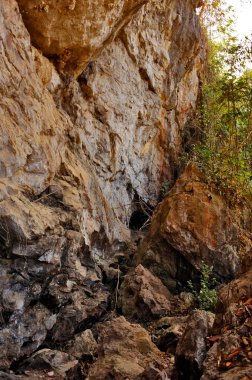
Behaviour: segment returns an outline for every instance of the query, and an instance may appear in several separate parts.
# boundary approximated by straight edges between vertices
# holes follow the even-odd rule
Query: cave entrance
[[[143,226],[148,223],[149,217],[147,214],[140,210],[137,210],[132,213],[129,223],[129,229],[135,231],[139,230],[145,227]]]
[[[153,211],[153,206],[150,205],[140,198],[138,194],[135,194],[134,201],[133,206],[134,204],[133,210],[134,210],[131,215],[129,222],[129,229],[133,231],[135,231],[144,230],[150,223]]]

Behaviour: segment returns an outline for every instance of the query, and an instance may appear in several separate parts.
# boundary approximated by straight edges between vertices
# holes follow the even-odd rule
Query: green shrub
[[[197,291],[192,282],[193,281],[188,281],[188,285],[192,292],[198,307],[201,309],[209,311],[215,311],[217,300],[217,291],[212,287],[216,284],[216,280],[212,275],[213,269],[212,265],[210,268],[207,264],[203,263],[202,264],[201,273],[200,286],[198,290]]]

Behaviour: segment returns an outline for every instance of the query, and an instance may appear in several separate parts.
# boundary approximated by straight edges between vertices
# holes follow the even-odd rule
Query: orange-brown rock
[[[234,280],[225,286],[220,290],[216,311],[215,330],[219,333],[224,326],[230,326],[230,328],[234,328],[239,326],[242,315],[237,312],[240,305],[242,313],[242,308],[247,306],[243,306],[243,302],[246,302],[247,300],[251,300],[251,306],[252,304],[252,267],[246,272],[241,274]],[[248,306],[249,310],[252,309],[249,302]]]
[[[153,218],[150,230],[147,237],[143,243],[138,254],[137,261],[150,268],[164,280],[166,276],[184,281],[201,269],[202,261],[209,266],[213,266],[214,272],[219,278],[224,279],[232,278],[238,271],[241,261],[241,253],[246,251],[240,230],[239,222],[234,211],[229,208],[224,198],[209,189],[208,185],[204,181],[204,175],[192,165],[190,164],[158,208]]]
[[[61,1],[49,0],[18,0],[18,1],[24,21],[31,35],[33,44],[40,49],[47,56],[56,56],[60,63],[60,68],[74,74],[79,74],[91,60],[95,59],[100,51],[113,40],[120,30],[132,17],[148,0],[121,0],[117,1],[99,0],[65,0]]]
[[[1,128],[0,153],[0,178],[11,178],[13,182],[17,181],[27,188],[31,187],[38,193],[44,190],[53,178],[60,165],[61,160],[60,153],[65,143],[65,132],[68,126],[67,120],[59,113],[50,93],[46,91],[36,73],[32,50],[29,40],[29,35],[24,26],[15,0],[8,1],[4,0],[0,5],[0,12],[1,26],[0,30],[1,42],[1,51],[0,64],[1,70],[0,83],[1,93],[0,106]]]
[[[120,379],[127,378],[132,380],[142,373],[149,364],[157,362],[162,363],[160,356],[160,352],[152,342],[150,337],[146,331],[140,325],[128,323],[124,317],[119,317],[103,324],[100,328],[98,350],[98,358],[91,370],[88,377],[88,380],[102,380],[111,378]]]
[[[138,265],[137,267],[126,275],[119,291],[119,304],[125,316],[141,320],[146,320],[165,315],[169,311],[171,306],[169,300],[171,296],[168,290],[159,279],[141,265]]]

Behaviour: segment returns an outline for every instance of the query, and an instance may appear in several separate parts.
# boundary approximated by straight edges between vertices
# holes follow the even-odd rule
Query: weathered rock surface
[[[68,350],[68,352],[77,358],[81,358],[83,354],[84,355],[93,355],[97,353],[98,346],[96,341],[91,330],[89,329],[88,329],[83,332],[79,334],[76,335],[74,341],[70,343]]]
[[[5,52],[1,57],[1,85],[3,96],[0,104],[4,129],[1,152],[1,171],[3,199],[0,206],[3,224],[3,236],[7,239],[5,229],[19,241],[43,235],[49,223],[50,231],[59,233],[61,225],[74,224],[73,229],[81,230],[88,245],[94,245],[94,233],[103,232],[105,241],[127,240],[127,228],[120,223],[127,224],[136,206],[134,202],[136,194],[147,202],[155,203],[165,177],[172,177],[177,164],[180,147],[180,132],[184,127],[196,103],[202,59],[201,36],[197,17],[190,2],[150,1],[122,31],[119,37],[105,48],[97,60],[91,62],[78,81],[60,78],[48,60],[30,46],[29,35],[24,27],[15,0],[1,2],[1,23],[2,45]],[[62,21],[53,1],[36,4],[32,12],[43,19],[55,13],[55,22]],[[81,15],[77,8],[86,2],[77,2],[75,11],[67,10],[70,20],[80,28],[79,18],[87,15],[86,26],[94,15],[87,11]],[[110,8],[125,10],[124,4],[128,3],[128,9],[135,8],[135,3],[121,1],[114,5],[110,2]],[[20,1],[21,6],[30,8],[33,2]],[[25,197],[28,191],[37,194],[35,199]],[[36,27],[46,27],[44,21],[36,22]],[[54,40],[62,38],[54,28],[49,28],[56,33]],[[106,2],[102,2],[93,12],[105,7]],[[30,30],[32,39],[38,37],[35,31]],[[30,212],[32,217],[29,225],[25,224]],[[69,37],[72,31],[70,25],[66,27]],[[50,38],[39,36],[46,44]],[[105,20],[97,20],[101,28]],[[20,133],[14,133],[17,125]],[[66,2],[61,7],[72,5]],[[43,215],[39,220],[36,215]]]
[[[192,314],[187,322],[186,328],[177,346],[176,351],[176,365],[178,372],[179,379],[186,379],[195,380],[199,378],[201,373],[203,363],[206,356],[207,351],[206,344],[206,338],[209,334],[214,322],[214,314],[201,310],[200,311],[196,311]]]
[[[94,231],[99,232],[102,225],[108,236],[108,226],[113,218],[113,214],[104,197],[97,181],[84,155],[79,161],[73,149],[69,150],[69,132],[74,127],[67,113],[59,108],[44,83],[48,81],[53,90],[57,75],[45,58],[38,60],[39,53],[34,55],[34,50],[30,44],[29,35],[24,26],[15,0],[8,1],[4,0],[0,6],[2,51],[0,64],[2,68],[0,81],[1,93],[0,107],[2,132],[0,161],[1,191],[0,217],[1,223],[1,235],[5,246],[11,246],[13,242],[26,247],[33,239],[38,238],[46,234],[61,236],[65,233],[64,226],[74,230],[83,230],[88,244]],[[125,231],[118,220],[117,224],[122,240],[127,239]],[[51,74],[51,79],[44,80],[47,67]],[[94,210],[97,203],[104,204]],[[58,85],[63,83],[58,76]]]
[[[52,371],[46,372],[45,370],[41,371],[33,370],[31,371],[26,371],[26,374],[22,375],[16,375],[13,373],[8,373],[0,371],[0,379],[3,380],[24,380],[28,379],[33,380],[63,380],[62,376]]]
[[[175,354],[177,345],[185,330],[187,325],[188,316],[178,316],[174,317],[165,317],[159,320],[156,325],[155,332],[157,336],[155,342],[158,348],[163,352]]]
[[[236,279],[231,282],[225,286],[220,290],[219,297],[216,310],[215,329],[218,334],[222,328],[226,325],[233,327],[239,326],[240,322],[239,317],[239,312],[236,316],[236,312],[239,307],[239,301],[245,301],[252,298],[252,266],[247,272],[243,273]],[[250,308],[250,305],[247,306]]]
[[[156,368],[154,365],[150,365],[144,372],[136,377],[135,380],[154,380],[165,379],[169,379],[170,377],[171,372],[170,368],[162,370],[159,369],[158,366]]]
[[[99,271],[95,269],[95,265],[88,253],[83,246],[80,240],[78,245],[76,232],[76,241],[68,240],[67,249],[60,263],[62,272],[60,274],[58,263],[37,261],[33,258],[25,257],[1,260],[0,270],[1,276],[1,289],[0,293],[1,307],[1,325],[0,334],[1,354],[0,367],[4,369],[8,368],[12,361],[34,352],[45,340],[49,333],[54,342],[64,342],[73,338],[75,333],[84,329],[86,324],[96,320],[107,311],[109,292],[99,280]],[[47,306],[40,305],[38,301]]]
[[[173,179],[176,174],[181,148],[181,135],[194,110],[197,100],[204,50],[199,22],[195,11],[196,1],[155,0],[123,1],[56,1],[1,0],[0,5],[0,115],[2,132],[0,142],[0,341],[1,352],[0,368],[7,372],[12,363],[31,355],[43,345],[59,351],[71,341],[76,350],[76,356],[80,361],[82,332],[103,317],[110,305],[109,291],[104,283],[102,268],[108,262],[107,257],[124,250],[130,236],[129,223],[133,211],[141,212],[143,202],[150,208],[156,205],[164,179]],[[155,350],[147,338],[143,338],[150,353]],[[136,362],[137,373],[146,369]],[[134,351],[142,350],[135,341]]]
[[[87,324],[90,320],[94,322],[100,318],[106,311],[108,306],[108,292],[106,292],[100,284],[94,284],[94,289],[85,286],[79,291],[73,291],[67,304],[61,308],[57,316],[57,319],[52,331],[52,339],[57,342],[63,342],[71,339],[78,330],[84,329]]]
[[[242,254],[252,248],[243,241],[242,230],[235,212],[229,208],[224,199],[210,189],[204,181],[204,175],[192,165],[190,164],[158,208],[152,220],[150,230],[138,253],[137,261],[149,268],[157,275],[170,287],[175,286],[176,279],[182,281],[194,277],[201,269],[202,261],[210,267],[213,266],[214,273],[219,279],[226,280],[235,276],[241,266]]]
[[[128,247],[132,214],[141,221],[156,205],[165,180],[173,181],[177,175],[183,133],[195,109],[205,53],[199,21],[195,9],[203,2],[194,0],[121,0],[117,1],[61,0],[1,0],[0,5],[0,115],[2,132],[0,142],[0,367],[0,379],[104,379],[114,378],[143,379],[167,378],[171,376],[172,356],[176,349],[180,375],[184,376],[184,367],[190,368],[191,376],[200,373],[206,349],[205,339],[209,327],[206,312],[194,314],[187,327],[185,320],[161,321],[163,333],[157,344],[170,355],[162,355],[144,328],[129,323],[122,317],[98,324],[112,308],[116,282],[121,273],[117,261]],[[187,171],[164,201],[154,216],[149,236],[142,245],[138,257],[139,262],[157,274],[169,288],[173,288],[200,270],[201,259],[214,267],[215,273],[223,279],[232,277],[239,266],[239,254],[248,250],[240,235],[240,226],[225,202],[205,185],[200,174]],[[159,317],[170,309],[170,294],[161,282],[140,264],[126,276],[120,291],[122,313],[132,318],[137,314],[140,318]],[[250,327],[244,326],[243,316],[234,322],[232,310],[236,312],[241,297],[251,297],[249,273],[232,285],[233,300],[225,288],[221,290],[222,309],[217,309],[216,328],[223,328],[226,322],[235,325],[229,332],[242,345],[241,334],[250,334]],[[218,356],[225,336],[210,349],[203,375],[208,376],[208,364]],[[181,314],[191,309],[190,297],[180,295],[173,298]],[[24,370],[24,374],[10,374],[10,368]],[[237,369],[231,368],[230,374],[237,375]],[[219,368],[214,363],[215,373],[219,376]],[[187,345],[191,351],[184,352]]]
[[[0,369],[8,369],[11,363],[19,358],[32,353],[44,342],[48,331],[50,331],[55,323],[56,316],[42,305],[38,304],[36,306],[28,308],[23,314],[19,313],[15,314],[13,313],[10,318],[9,323],[0,330],[0,344],[1,350]]]
[[[171,306],[169,300],[171,296],[168,290],[157,277],[153,276],[150,272],[141,265],[138,265],[134,270],[126,275],[119,291],[119,307],[121,307],[123,314],[128,317],[143,320],[151,319],[154,317],[160,317],[164,315],[169,311]]]
[[[159,355],[160,353],[156,346],[152,342],[150,337],[146,331],[140,325],[128,323],[123,316],[121,317],[105,323],[101,326],[98,343],[98,358],[91,370],[88,377],[89,380],[104,380],[112,378],[119,379],[127,378],[134,379],[145,370],[149,363],[162,362],[162,361]]]
[[[56,373],[63,378],[69,370],[75,366],[79,362],[75,358],[68,354],[60,351],[47,349],[43,349],[38,351],[34,354],[27,360],[21,365],[22,370],[30,370],[34,369],[39,370],[46,370],[50,373],[51,371]]]
[[[80,73],[90,61],[95,59],[100,51],[114,39],[120,30],[132,17],[147,0],[140,0],[134,1],[130,0],[110,1],[106,0],[98,1],[83,0],[79,1],[73,0],[66,0],[59,3],[52,0],[41,1],[39,0],[17,0],[25,23],[31,35],[33,44],[40,49],[47,56],[54,56],[60,61],[61,68],[73,73]]]

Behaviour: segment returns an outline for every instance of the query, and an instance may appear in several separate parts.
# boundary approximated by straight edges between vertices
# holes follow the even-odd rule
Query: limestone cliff
[[[37,1],[19,0],[20,11],[14,0],[3,0],[1,4],[1,121],[2,133],[0,159],[2,189],[1,218],[7,225],[10,236],[20,244],[42,236],[47,232],[59,235],[66,234],[60,226],[69,224],[68,229],[79,230],[85,235],[86,245],[91,244],[93,234],[102,232],[109,241],[124,241],[127,237],[127,225],[134,208],[134,199],[138,197],[155,206],[164,179],[172,178],[177,168],[182,132],[196,104],[203,54],[199,24],[192,2],[176,1],[151,1],[143,6],[144,1],[97,2],[83,1],[61,1],[58,6],[54,1]],[[65,57],[60,53],[66,50],[73,52]],[[2,232],[3,238],[8,240],[4,226]],[[79,72],[79,78],[71,74]],[[41,52],[53,60],[49,61]],[[38,49],[31,45],[30,39]]]
[[[201,31],[195,8],[198,2],[191,0],[122,0],[118,1],[64,0],[0,0],[0,111],[1,129],[0,152],[0,174],[1,314],[0,346],[3,354],[0,360],[0,368],[5,369],[21,357],[28,356],[45,342],[52,341],[57,344],[68,341],[77,333],[83,330],[90,319],[98,320],[109,305],[109,294],[101,281],[101,270],[97,265],[107,256],[106,262],[130,240],[129,220],[142,201],[151,208],[156,206],[164,181],[174,179],[178,169],[182,135],[194,111],[197,99],[204,54]]]

